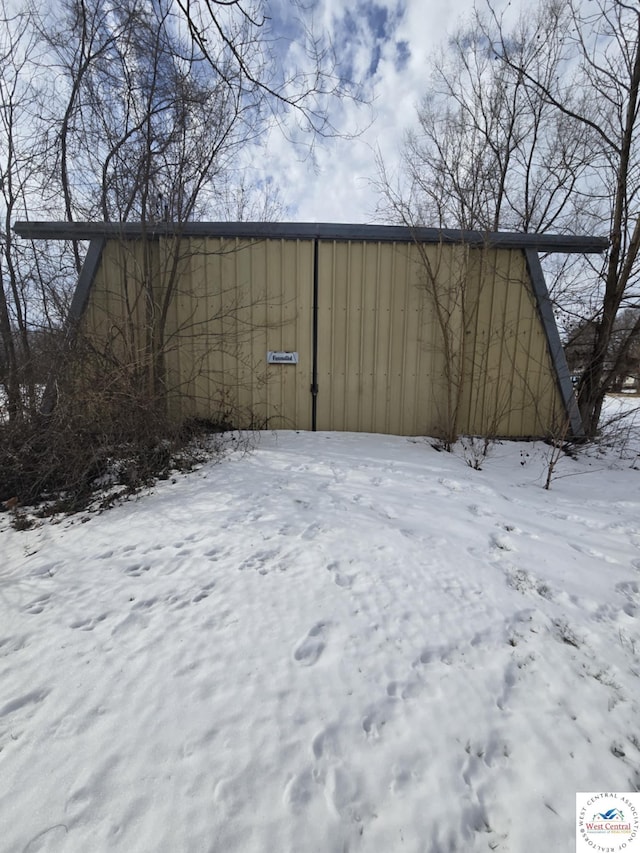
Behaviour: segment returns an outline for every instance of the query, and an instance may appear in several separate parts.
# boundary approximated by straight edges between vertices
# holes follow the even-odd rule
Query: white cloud
[[[302,221],[363,222],[373,221],[377,198],[372,182],[376,175],[374,150],[379,149],[391,170],[396,166],[404,132],[416,122],[415,107],[426,91],[430,56],[462,19],[472,13],[472,0],[430,0],[428,6],[416,0],[377,0],[373,3],[347,5],[339,0],[318,0],[313,9],[314,25],[329,30],[343,67],[366,84],[373,98],[371,111],[348,101],[338,105],[333,116],[341,131],[348,133],[369,124],[356,138],[318,140],[312,158],[304,148],[291,145],[278,129],[270,132],[259,159],[252,157],[252,164],[262,175],[271,175],[279,187],[294,219]]]

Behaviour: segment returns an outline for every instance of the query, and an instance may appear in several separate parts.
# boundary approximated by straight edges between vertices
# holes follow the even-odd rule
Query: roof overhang
[[[443,243],[448,244],[465,244],[478,247],[529,249],[542,253],[602,253],[607,250],[610,241],[605,237],[562,235],[538,233],[490,232],[384,225],[315,223],[225,222],[145,223],[123,222],[22,222],[15,222],[13,230],[20,237],[35,240],[64,240],[81,241],[97,239],[117,239],[124,240],[155,239],[163,237],[207,237],[253,239],[321,239],[342,241]]]

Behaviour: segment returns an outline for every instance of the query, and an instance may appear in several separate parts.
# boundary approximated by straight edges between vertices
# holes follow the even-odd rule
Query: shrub
[[[92,381],[58,386],[57,401],[50,414],[22,412],[18,418],[0,421],[0,501],[20,505],[31,505],[46,501],[58,510],[75,511],[85,507],[98,488],[118,486],[133,491],[168,473],[175,466],[178,454],[180,467],[187,467],[202,457],[201,447],[193,439],[215,428],[213,421],[192,422],[186,425],[178,424],[168,416],[163,400],[154,398],[129,377],[106,375],[99,381],[94,373]]]

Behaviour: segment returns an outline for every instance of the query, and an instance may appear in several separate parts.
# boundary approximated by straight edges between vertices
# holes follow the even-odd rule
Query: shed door
[[[424,294],[416,282],[412,247],[403,244],[321,241],[319,245],[318,270],[318,370],[317,429],[403,434],[424,433],[429,409],[429,348],[423,338],[423,310]]]

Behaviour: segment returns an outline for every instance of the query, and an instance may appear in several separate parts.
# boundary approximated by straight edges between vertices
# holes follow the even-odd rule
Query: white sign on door
[[[267,351],[267,364],[298,364],[298,352]]]

